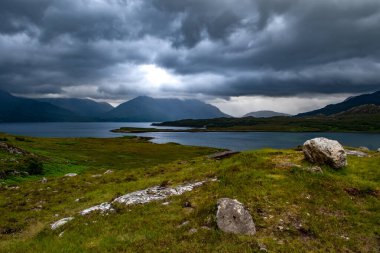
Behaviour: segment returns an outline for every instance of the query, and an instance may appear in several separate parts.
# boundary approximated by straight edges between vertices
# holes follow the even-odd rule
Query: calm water
[[[316,137],[324,137],[337,140],[344,145],[357,147],[360,146],[365,146],[371,149],[375,149],[380,148],[380,134],[350,133],[297,133],[275,132],[232,133],[227,132],[213,133],[154,133],[132,134],[121,134],[109,132],[110,130],[119,128],[124,126],[135,127],[150,127],[150,123],[122,123],[99,122],[95,123],[4,123],[0,124],[0,132],[20,135],[40,137],[96,137],[100,138],[115,137],[119,137],[125,135],[132,135],[153,137],[153,142],[158,143],[176,142],[185,145],[208,146],[212,147],[225,148],[233,150],[242,150],[257,149],[266,147],[279,148],[291,148],[302,144],[305,140]]]

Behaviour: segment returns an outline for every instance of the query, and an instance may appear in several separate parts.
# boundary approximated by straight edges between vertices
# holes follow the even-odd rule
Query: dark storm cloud
[[[161,83],[158,91],[164,94],[201,94],[221,97],[252,95],[285,96],[319,93],[362,93],[380,89],[380,9],[380,2],[376,0],[319,0],[220,0],[216,1],[200,0],[95,0],[2,0],[0,4],[0,88],[16,93],[63,94],[69,89],[74,92],[82,87],[95,87],[99,92],[90,96],[116,98],[128,94],[148,92],[152,90],[149,84],[145,85],[144,72],[139,67],[152,64],[165,70],[180,81],[174,84]]]

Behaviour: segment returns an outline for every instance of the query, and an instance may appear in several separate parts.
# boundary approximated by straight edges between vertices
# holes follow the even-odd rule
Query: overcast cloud
[[[346,96],[380,90],[380,0],[374,0],[153,0],[1,0],[0,5],[0,88],[19,95],[28,96],[52,96],[87,97],[115,102],[126,100],[138,95],[193,97],[209,101],[236,115],[258,109],[282,109],[293,113],[341,100]]]

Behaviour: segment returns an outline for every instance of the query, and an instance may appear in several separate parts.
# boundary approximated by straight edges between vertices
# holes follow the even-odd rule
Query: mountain
[[[337,114],[331,115],[336,117],[345,116],[366,115],[380,115],[380,107],[379,105],[369,104],[365,104],[367,105],[363,105],[355,107],[354,107],[346,111]]]
[[[141,96],[124,103],[109,112],[104,114],[104,119],[110,121],[110,120],[114,121],[145,122],[157,122],[174,120],[185,119],[201,119],[225,117],[229,117],[228,115],[223,113],[216,107],[197,100],[164,99],[157,99],[145,96]]]
[[[74,113],[45,102],[42,102],[31,99],[16,97],[4,91],[0,91],[0,122],[49,122],[72,121],[80,121],[83,119]]]
[[[280,116],[292,116],[289,114],[281,113],[272,111],[264,110],[262,111],[258,111],[249,113],[244,115],[243,117],[249,117],[262,118],[266,118]]]
[[[110,104],[106,103],[101,103],[88,99],[66,98],[42,98],[37,101],[46,102],[52,104],[56,106],[73,112],[78,115],[87,117],[91,117],[95,118],[101,115],[114,109]]]
[[[334,104],[332,104],[320,109],[304,113],[299,114],[296,116],[308,116],[325,115],[327,116],[340,113],[348,110],[355,107],[368,104],[380,105],[380,91],[376,91],[378,92],[351,97],[340,103]]]

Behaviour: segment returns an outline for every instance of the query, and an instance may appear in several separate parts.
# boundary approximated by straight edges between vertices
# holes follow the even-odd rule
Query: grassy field
[[[380,153],[370,152],[370,158],[349,157],[349,166],[338,171],[323,166],[324,174],[314,174],[292,165],[297,164],[305,168],[310,165],[303,159],[302,152],[295,150],[262,150],[245,152],[227,159],[215,160],[207,158],[208,154],[219,151],[211,148],[189,147],[173,144],[157,145],[142,139],[132,138],[97,139],[89,138],[79,139],[21,138],[5,135],[0,135],[6,142],[35,154],[43,162],[44,170],[43,175],[25,176],[11,176],[0,180],[0,252],[206,252],[257,252],[264,244],[269,252],[378,252],[380,244]],[[217,176],[218,181],[209,183],[183,195],[169,198],[170,205],[162,205],[162,201],[128,207],[117,206],[117,212],[108,215],[94,214],[83,217],[76,216],[83,209],[107,201],[126,193],[156,185],[175,185]],[[246,205],[256,223],[257,235],[247,236],[226,234],[217,229],[215,217],[217,199],[223,197],[235,198]],[[0,149],[0,168],[15,167],[25,159],[22,155],[11,155]],[[55,231],[50,230],[50,224],[64,217],[75,215],[76,219]],[[64,177],[63,175],[72,172],[78,173],[77,177]],[[46,183],[39,182],[42,177],[48,178]],[[190,202],[192,207],[184,207],[184,202]],[[115,171],[110,174],[102,174],[109,169]],[[198,229],[194,234],[190,229]]]

